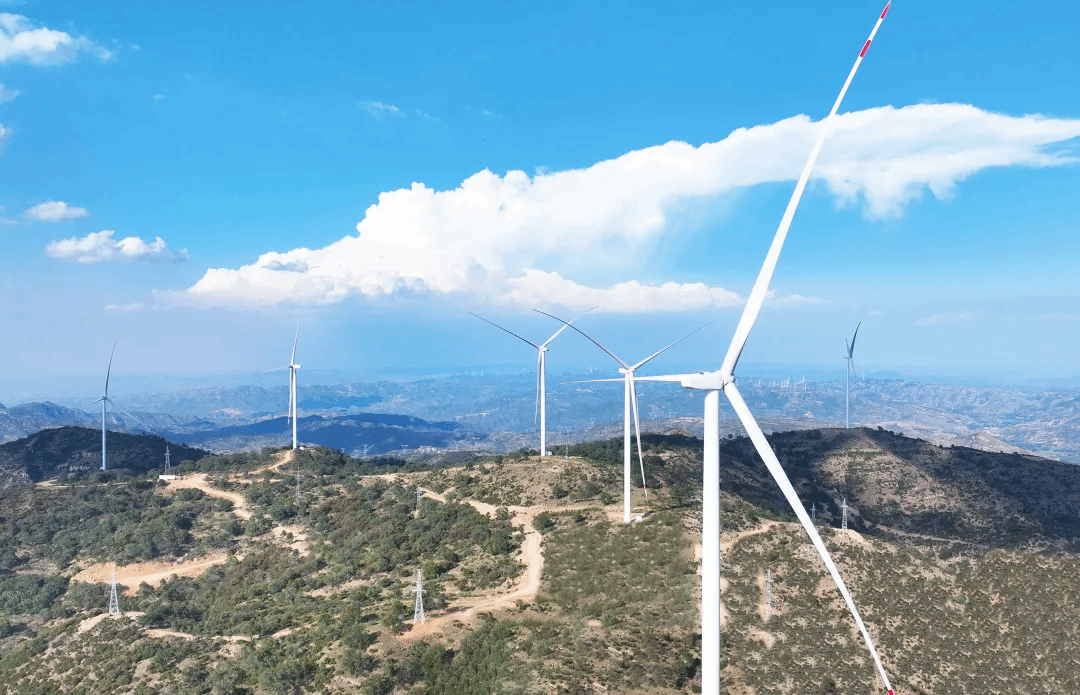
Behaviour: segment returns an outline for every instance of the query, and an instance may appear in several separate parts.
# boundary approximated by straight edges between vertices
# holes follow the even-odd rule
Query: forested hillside
[[[0,493],[0,693],[446,693],[697,693],[699,669],[700,440],[674,434],[645,439],[648,502],[636,482],[634,508],[643,521],[621,524],[621,441],[606,441],[571,447],[570,455],[540,459],[529,453],[418,465],[391,458],[359,460],[325,448],[208,457],[182,465],[178,481],[157,482],[153,475],[25,487]],[[1036,459],[941,449],[886,432],[824,430],[771,437],[794,481],[818,513],[821,529],[874,635],[898,693],[1016,693],[1073,691],[1080,665],[1073,652],[1080,615],[1073,579],[1080,571],[1069,524],[1046,513],[1072,505],[1072,473]],[[864,647],[820,561],[771,490],[771,482],[744,439],[723,441],[724,692],[871,693],[881,690]],[[999,506],[1018,519],[1013,535],[991,535],[976,521]],[[848,493],[855,530],[828,530],[837,498]],[[114,566],[119,584],[121,616],[104,616]],[[412,621],[418,569],[423,574],[425,622]],[[772,577],[771,602],[766,599],[765,571]],[[1009,484],[995,482],[1013,470]]]

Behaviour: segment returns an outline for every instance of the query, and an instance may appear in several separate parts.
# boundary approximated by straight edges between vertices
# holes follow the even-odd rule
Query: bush
[[[551,514],[547,512],[542,512],[534,518],[533,524],[537,531],[543,533],[549,530],[555,526],[555,521]]]

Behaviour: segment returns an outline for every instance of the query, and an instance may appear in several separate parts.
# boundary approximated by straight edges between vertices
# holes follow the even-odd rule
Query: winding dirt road
[[[454,602],[451,612],[427,619],[425,623],[416,625],[404,636],[408,639],[426,636],[440,631],[455,620],[464,622],[481,612],[513,608],[519,600],[526,602],[532,601],[538,593],[543,566],[542,537],[533,524],[534,517],[547,509],[543,507],[512,507],[507,508],[513,515],[512,524],[525,530],[525,537],[519,559],[527,566],[524,575],[510,591],[493,595],[462,598]],[[466,501],[478,511],[493,518],[499,508],[494,505],[472,500]],[[424,496],[446,503],[445,495],[421,488]]]
[[[252,513],[246,500],[242,495],[218,489],[209,484],[206,474],[200,473],[175,479],[167,482],[169,488],[179,489],[192,488],[201,490],[206,495],[231,501],[234,505],[232,511],[243,520],[251,519]]]

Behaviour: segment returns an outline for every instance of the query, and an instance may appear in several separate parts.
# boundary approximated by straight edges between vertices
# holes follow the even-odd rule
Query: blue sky
[[[295,321],[300,321],[302,363],[364,375],[433,372],[531,359],[528,352],[467,314],[473,310],[542,340],[549,326],[532,306],[570,315],[595,302],[602,306],[582,324],[629,356],[648,353],[715,316],[722,318],[657,367],[716,368],[817,128],[881,8],[878,0],[733,6],[725,3],[545,3],[535,6],[390,2],[350,4],[198,2],[175,6],[0,1],[0,282],[5,360],[27,378],[99,373],[117,336],[117,374],[185,374],[268,368],[284,362]],[[1080,207],[1080,93],[1075,46],[1080,7],[1058,2],[986,3],[961,7],[897,0],[855,80],[794,223],[772,286],[776,290],[743,355],[749,363],[841,364],[843,339],[861,319],[859,354],[864,367],[1077,374],[1080,319],[1077,236]],[[566,340],[561,356],[567,368],[603,364],[582,340]]]

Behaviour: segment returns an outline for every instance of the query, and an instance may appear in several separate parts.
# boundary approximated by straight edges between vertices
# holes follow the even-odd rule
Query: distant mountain
[[[420,447],[449,448],[459,442],[472,441],[472,432],[454,422],[432,422],[404,415],[372,413],[359,413],[354,415],[334,416],[315,415],[297,418],[298,440],[305,444],[315,444],[341,450],[352,455],[389,453],[400,450],[402,446],[413,449]],[[248,450],[268,446],[280,446],[291,442],[291,426],[286,418],[279,417],[246,424],[173,435],[177,440],[205,447],[219,452]]]
[[[15,487],[47,480],[97,472],[101,466],[101,430],[69,426],[42,430],[27,437],[0,445],[0,488]],[[163,467],[166,447],[170,447],[171,461],[177,464],[184,460],[199,460],[211,452],[168,441],[156,435],[135,435],[109,431],[107,437],[108,469],[132,472],[144,472]]]
[[[990,452],[964,447],[944,447],[889,431],[869,428],[823,429],[769,433],[768,439],[806,508],[814,505],[818,517],[839,526],[842,500],[847,498],[849,527],[882,536],[916,534],[960,540],[985,547],[1008,547],[1031,542],[1044,549],[1080,551],[1080,466],[1022,454]],[[748,437],[721,438],[721,489],[786,516],[792,512]],[[644,438],[645,449],[682,449],[670,473],[664,466],[654,466],[651,474],[665,481],[686,474],[696,489],[701,479],[700,439],[678,436],[650,435]]]

